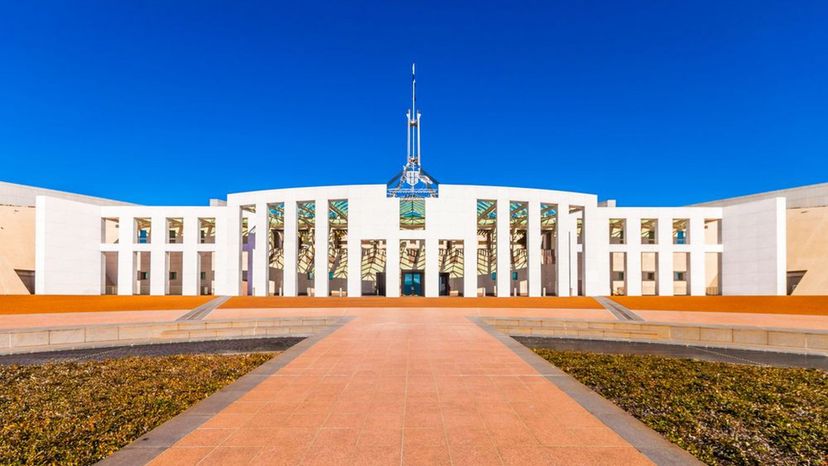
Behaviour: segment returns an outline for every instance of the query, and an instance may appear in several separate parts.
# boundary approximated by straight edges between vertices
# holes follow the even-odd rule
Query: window
[[[657,244],[657,219],[641,219],[641,244]]]
[[[138,280],[147,280],[148,276],[148,273],[145,271],[139,271],[138,270],[137,275]]]
[[[689,219],[673,219],[673,244],[681,245],[689,244]]]
[[[243,270],[242,273],[242,281],[247,281],[248,279],[248,272],[247,270]]]
[[[177,272],[172,271],[170,272],[169,273],[169,280],[176,280],[177,276]]]
[[[610,235],[610,244],[625,244],[625,219],[609,219]]]
[[[644,271],[646,272],[642,272],[642,280],[645,281],[655,281],[656,277],[655,276],[655,272],[650,272]]]
[[[199,242],[202,244],[211,244],[215,243],[215,218],[199,218]]]
[[[685,281],[686,279],[686,272],[683,272],[677,271],[675,272],[674,273],[674,278],[673,276],[674,281]]]
[[[400,199],[400,212],[399,217],[401,230],[425,230],[425,199]]]
[[[615,271],[613,272],[612,273],[612,280],[615,281],[624,281],[625,272],[623,271]]]
[[[202,280],[206,280],[207,276],[207,273],[203,271],[201,272],[200,273],[200,279]]]
[[[135,232],[135,242],[138,244],[149,244],[151,241],[151,218],[134,218]]]
[[[176,231],[174,230],[169,230],[169,238],[171,241],[172,243],[176,238]]]

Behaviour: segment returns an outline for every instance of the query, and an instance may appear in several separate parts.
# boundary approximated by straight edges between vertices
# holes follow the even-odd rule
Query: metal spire
[[[411,108],[406,112],[407,130],[407,159],[401,174],[393,178],[387,184],[387,197],[394,197],[409,198],[438,197],[438,182],[430,177],[421,167],[421,137],[420,126],[421,114],[416,107],[416,65],[412,62],[411,89]]]

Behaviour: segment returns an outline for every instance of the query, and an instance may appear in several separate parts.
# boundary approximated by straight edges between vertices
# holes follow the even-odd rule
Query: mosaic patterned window
[[[425,230],[425,199],[402,199],[400,202],[400,230]]]

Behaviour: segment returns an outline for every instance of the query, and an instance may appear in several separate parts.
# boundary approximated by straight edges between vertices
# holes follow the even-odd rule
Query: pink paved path
[[[523,466],[538,464],[652,464],[640,453],[502,344],[457,311],[447,310],[364,310],[348,323],[325,338],[160,455],[152,464],[452,464],[456,465],[517,464]]]

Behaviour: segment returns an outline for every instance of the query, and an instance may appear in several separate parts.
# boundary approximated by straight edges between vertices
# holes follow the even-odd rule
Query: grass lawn
[[[138,357],[82,362],[66,362],[38,365],[0,365],[0,464],[91,464],[106,457],[130,442],[273,357],[272,352],[240,355],[190,355]]]
[[[708,464],[826,464],[828,460],[828,372],[816,369],[777,368],[690,360],[647,355],[624,355],[589,353],[535,349],[535,352],[625,410],[673,442]]]

